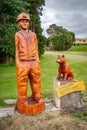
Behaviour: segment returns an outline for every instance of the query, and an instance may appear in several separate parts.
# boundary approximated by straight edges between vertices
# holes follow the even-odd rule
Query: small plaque
[[[74,82],[60,86],[58,86],[56,87],[56,91],[58,95],[58,97],[61,97],[70,93],[80,91],[85,90],[85,86],[84,81],[76,81],[78,82]]]

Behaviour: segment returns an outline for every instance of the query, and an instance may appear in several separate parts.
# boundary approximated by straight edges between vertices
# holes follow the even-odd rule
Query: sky
[[[46,37],[47,35],[46,30],[49,26],[50,25],[54,23],[55,24],[58,26],[61,26],[66,29],[75,33],[75,37],[78,38],[87,38],[87,0],[45,0],[45,6],[43,8],[43,13],[42,11],[43,15],[41,17],[41,24],[43,29],[43,33]]]

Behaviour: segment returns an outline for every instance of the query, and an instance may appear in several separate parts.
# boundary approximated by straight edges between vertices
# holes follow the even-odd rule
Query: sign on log
[[[80,91],[85,90],[85,86],[84,81],[78,81],[76,82],[72,82],[72,83],[60,86],[58,86],[56,87],[56,91],[58,95],[58,97],[61,97],[70,93]]]

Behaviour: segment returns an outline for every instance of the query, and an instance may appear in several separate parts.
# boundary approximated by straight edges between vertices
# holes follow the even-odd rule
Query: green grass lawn
[[[84,46],[73,46],[68,50],[71,51],[83,51],[87,52],[87,46],[83,45]]]
[[[42,57],[41,60],[41,69],[42,83],[43,93],[44,97],[52,97],[53,83],[54,76],[55,77],[57,76],[57,72],[58,64],[54,61],[56,60],[56,56],[48,55],[46,57],[46,55]],[[87,60],[83,59],[77,59],[71,58],[67,58],[67,61],[73,70],[74,71],[75,79],[78,80],[84,80],[86,87],[87,85]],[[83,92],[83,94],[86,94],[86,92]]]
[[[59,51],[62,53],[75,55],[80,55],[87,56],[87,46],[73,46],[67,51]]]
[[[0,64],[0,106],[2,103],[2,105],[5,103],[1,102],[6,99],[11,99],[9,98],[15,99],[17,96],[16,79],[15,72],[15,66],[6,65],[2,64]]]
[[[16,99],[17,97],[17,93],[16,76],[16,72],[15,65],[11,66],[11,65],[0,64],[0,106],[4,106],[3,100],[8,99]],[[44,98],[49,97],[47,98],[52,98],[53,85],[53,81],[54,77],[58,76],[57,75],[57,71],[58,65],[56,62],[56,56],[48,55],[43,55],[40,60],[41,68],[41,74],[42,90],[43,96]],[[78,59],[70,58],[65,59],[67,60],[67,61],[70,65],[73,70],[75,75],[75,79],[80,80],[84,80],[86,87],[87,85],[87,60],[83,59]],[[82,94],[83,94],[83,98],[84,98],[86,102],[87,100],[86,101],[87,98],[87,92],[85,91],[83,91]],[[30,89],[29,90],[30,92]]]

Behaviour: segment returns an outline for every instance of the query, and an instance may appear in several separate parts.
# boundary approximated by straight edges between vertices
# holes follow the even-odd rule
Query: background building
[[[73,41],[73,45],[79,45],[77,46],[82,45],[87,45],[87,38],[76,38],[74,42]]]

